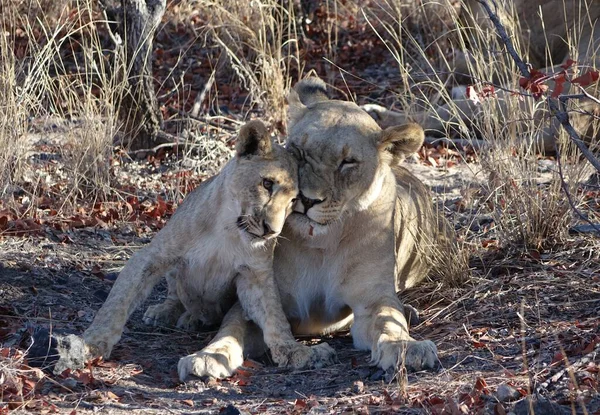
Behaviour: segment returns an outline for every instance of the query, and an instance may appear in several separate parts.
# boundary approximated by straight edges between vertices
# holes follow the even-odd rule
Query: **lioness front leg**
[[[354,317],[354,323],[351,330],[355,347],[362,349],[371,349],[371,362],[386,370],[404,365],[410,371],[417,371],[425,369],[434,369],[437,364],[437,349],[434,343],[428,340],[422,341],[417,341],[410,337],[407,322],[403,312],[403,306],[394,294],[388,298],[382,298],[368,307],[353,307]]]
[[[148,297],[153,288],[167,271],[177,264],[180,258],[170,256],[166,253],[154,249],[150,246],[135,253],[126,264],[113,286],[108,297],[96,315],[90,327],[84,332],[83,337],[90,357],[102,356],[108,358],[114,345],[120,340],[125,325],[129,317],[136,307]]]
[[[241,306],[238,301],[227,313],[224,318],[220,328],[213,340],[202,350],[193,354],[181,358],[178,364],[178,371],[179,377],[182,382],[190,375],[194,375],[200,377],[208,376],[216,378],[223,378],[231,376],[237,368],[241,366],[244,360],[244,340],[246,339],[250,323],[245,320]]]
[[[307,367],[320,368],[332,364],[336,359],[335,351],[326,343],[310,347],[296,341],[292,334],[290,325],[283,310],[278,290],[275,284],[271,269],[253,270],[247,267],[239,267],[236,282],[238,298],[247,316],[251,319],[262,329],[265,343],[270,350],[274,361],[280,366],[286,366],[298,369]]]

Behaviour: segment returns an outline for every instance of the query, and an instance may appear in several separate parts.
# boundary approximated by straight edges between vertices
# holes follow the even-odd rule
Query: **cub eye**
[[[349,158],[345,158],[340,164],[339,168],[341,169],[345,167],[349,167],[357,164],[359,162],[355,159],[350,157]]]
[[[273,187],[274,183],[272,180],[268,179],[263,179],[262,184],[264,188],[271,192]]]

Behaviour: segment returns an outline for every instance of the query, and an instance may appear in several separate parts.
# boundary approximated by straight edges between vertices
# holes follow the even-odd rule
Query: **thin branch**
[[[515,49],[508,35],[504,26],[495,12],[491,8],[487,0],[477,0],[485,9],[490,19],[493,23],[502,41],[505,45],[508,52],[514,60],[522,75],[527,78],[530,78],[531,76],[529,69],[527,65],[521,58]]]

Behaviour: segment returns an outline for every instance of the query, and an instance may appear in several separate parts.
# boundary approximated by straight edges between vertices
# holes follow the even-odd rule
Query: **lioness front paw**
[[[326,343],[322,343],[311,347],[298,343],[276,347],[271,350],[273,359],[280,367],[290,367],[294,369],[313,368],[320,368],[331,365],[337,361],[337,356],[335,350]]]
[[[232,353],[229,349],[224,348],[208,349],[181,358],[178,364],[178,373],[179,377],[182,382],[190,375],[194,375],[198,377],[203,377],[207,376],[220,379],[232,376],[235,370],[243,364],[243,358],[242,353]]]
[[[176,324],[183,311],[183,307],[173,305],[165,301],[164,303],[151,306],[147,309],[143,317],[143,322],[147,325],[156,327],[161,326],[167,326],[174,327]]]
[[[428,369],[435,369],[438,361],[437,356],[437,348],[433,342],[428,340],[422,341],[409,340],[407,341],[380,341],[372,353],[372,362],[376,364],[383,369],[386,370],[403,366],[410,372]]]

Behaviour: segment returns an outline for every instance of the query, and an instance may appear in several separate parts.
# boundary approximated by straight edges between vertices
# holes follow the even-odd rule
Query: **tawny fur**
[[[402,167],[396,166],[399,158],[417,150],[423,141],[423,132],[420,126],[412,124],[383,131],[368,114],[353,103],[324,99],[322,80],[314,79],[300,83],[290,95],[290,132],[288,146],[299,160],[299,186],[304,200],[313,201],[295,205],[295,212],[289,216],[275,251],[274,270],[284,310],[296,334],[319,334],[331,332],[351,326],[355,347],[370,350],[373,362],[384,369],[394,369],[402,363],[411,371],[434,367],[437,361],[436,346],[430,340],[418,341],[410,337],[402,303],[398,297],[397,292],[414,285],[425,277],[430,267],[429,259],[434,251],[452,260],[452,234],[443,218],[439,217],[433,209],[429,192],[419,180]],[[229,343],[221,342],[229,356],[240,355],[245,346],[242,328],[236,337],[232,335],[231,327],[240,327],[243,323],[238,316],[223,323],[221,339],[227,337]]]
[[[222,377],[229,376],[244,360],[239,346],[230,342],[227,333],[232,332],[243,337],[250,329],[246,318],[253,320],[261,328],[264,341],[269,348],[276,363],[295,368],[322,366],[332,361],[336,355],[326,343],[311,348],[295,341],[282,309],[279,294],[274,282],[272,265],[275,242],[292,207],[292,201],[298,194],[296,161],[286,150],[272,143],[262,122],[252,121],[242,128],[236,148],[236,155],[219,174],[203,183],[188,196],[164,229],[157,234],[149,245],[133,255],[120,274],[107,299],[83,337],[91,356],[109,356],[113,347],[120,338],[127,319],[139,304],[147,298],[154,285],[163,277],[167,277],[169,292],[166,302],[149,308],[144,315],[145,322],[152,325],[176,324],[188,329],[198,323],[206,325],[220,324],[227,312],[226,322],[234,322],[204,350],[181,359],[178,366],[179,375],[182,380],[189,375]]]

